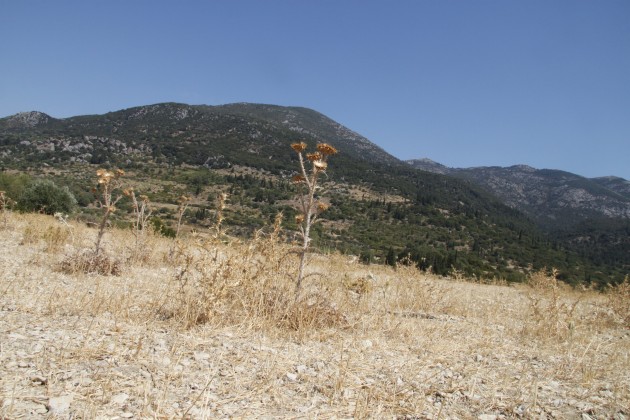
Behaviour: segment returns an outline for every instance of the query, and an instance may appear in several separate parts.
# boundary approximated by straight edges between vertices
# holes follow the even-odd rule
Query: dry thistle
[[[147,226],[152,212],[149,206],[150,202],[148,196],[144,195],[136,196],[132,187],[123,190],[124,195],[131,198],[134,217],[133,224],[133,233],[135,240],[135,253],[137,257],[145,251],[144,246],[146,239]]]
[[[8,197],[5,191],[0,191],[0,211],[2,212],[3,226],[6,228],[8,224],[8,215],[9,207],[13,206],[16,203]]]
[[[333,155],[338,153],[337,149],[327,143],[317,144],[317,148],[320,153],[326,156]]]
[[[96,191],[100,191],[100,197],[98,201],[98,205],[104,212],[99,226],[99,230],[95,246],[95,255],[99,254],[101,250],[101,243],[108,220],[112,213],[116,212],[116,205],[123,195],[119,195],[114,198],[113,196],[115,191],[121,187],[120,177],[124,175],[124,171],[119,169],[114,172],[108,171],[104,169],[100,169],[96,171],[98,186]]]
[[[302,152],[306,149],[307,145],[306,143],[302,142],[298,143],[295,143],[291,145],[291,146],[295,152],[300,153]]]
[[[216,234],[215,238],[219,238],[222,234],[222,223],[224,219],[223,212],[226,206],[226,202],[228,197],[227,193],[224,192],[219,195],[219,201],[218,208],[216,214],[216,221],[215,226]]]
[[[291,144],[291,146],[298,155],[300,168],[300,173],[294,176],[291,180],[302,190],[305,186],[307,191],[301,191],[301,195],[299,198],[299,207],[300,213],[296,216],[295,220],[299,227],[299,232],[302,239],[302,243],[299,251],[300,261],[296,282],[296,301],[300,291],[302,281],[304,277],[304,270],[306,263],[306,256],[308,252],[311,240],[310,235],[311,228],[316,221],[319,215],[329,207],[328,204],[316,200],[315,195],[315,191],[319,188],[318,181],[320,174],[325,173],[328,165],[327,160],[328,157],[337,153],[335,148],[325,143],[317,145],[318,152],[306,154],[306,160],[312,163],[309,172],[305,166],[305,161],[303,153],[307,146],[304,142]]]
[[[185,195],[183,195],[178,198],[178,216],[177,227],[175,237],[176,239],[179,235],[179,234],[182,222],[183,216],[188,207],[189,203],[191,200],[191,198]]]

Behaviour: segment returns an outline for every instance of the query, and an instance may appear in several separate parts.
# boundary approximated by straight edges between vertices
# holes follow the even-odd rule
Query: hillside
[[[126,109],[106,114],[56,119],[41,113],[31,112],[0,119],[0,164],[4,168],[38,177],[45,176],[70,187],[83,207],[80,217],[89,219],[91,212],[89,205],[96,199],[90,191],[97,167],[118,167],[126,170],[128,182],[149,196],[159,218],[156,223],[173,228],[176,201],[182,193],[195,197],[184,221],[193,228],[207,226],[219,193],[230,194],[226,223],[236,233],[247,235],[271,223],[279,211],[284,212],[287,230],[293,229],[295,188],[290,181],[297,168],[296,156],[289,146],[293,141],[304,140],[312,146],[325,140],[341,151],[330,164],[322,194],[332,205],[314,232],[316,246],[322,251],[335,250],[357,255],[365,262],[391,263],[407,257],[420,268],[442,274],[457,270],[485,279],[500,278],[521,281],[528,270],[545,266],[559,267],[563,280],[573,283],[591,281],[601,284],[621,281],[629,266],[591,260],[550,237],[521,213],[502,203],[491,194],[465,180],[416,170],[390,155],[360,135],[315,111],[304,108],[251,104],[235,104],[220,106],[195,106],[167,103]]]
[[[535,169],[526,165],[519,165],[508,167],[492,167],[450,168],[427,159],[409,160],[411,166],[425,171],[449,175],[469,180],[500,198],[504,203],[525,213],[541,225],[552,230],[570,226],[590,218],[604,217],[609,218],[630,218],[630,181],[615,177],[608,177],[589,179],[564,171],[544,169]]]
[[[444,174],[466,180],[496,196],[505,204],[522,212],[528,216],[554,240],[590,260],[606,265],[615,265],[626,268],[630,266],[630,181],[616,177],[587,178],[567,172],[547,169],[541,170],[524,165],[499,167],[449,168],[427,158],[408,161],[411,166],[428,172]]]
[[[0,418],[295,418],[565,418],[622,419],[628,413],[630,398],[628,314],[629,284],[608,294],[570,290],[545,273],[533,273],[526,286],[486,285],[430,275],[405,267],[364,266],[341,255],[313,256],[303,297],[294,301],[294,278],[298,262],[288,247],[267,232],[245,241],[228,237],[219,242],[203,234],[176,240],[148,234],[140,248],[130,230],[109,229],[103,245],[107,255],[120,261],[121,276],[107,276],[84,272],[70,264],[93,247],[97,230],[72,221],[66,224],[50,216],[10,213],[0,224],[0,344]]]

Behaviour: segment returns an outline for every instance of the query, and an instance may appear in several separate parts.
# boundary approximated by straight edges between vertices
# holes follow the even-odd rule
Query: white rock
[[[286,376],[289,381],[293,382],[297,381],[297,375],[293,373],[287,373]]]
[[[120,405],[124,404],[125,402],[129,397],[129,395],[125,393],[120,393],[112,397],[111,402],[115,404]]]
[[[196,362],[208,360],[210,358],[210,354],[205,352],[194,352],[194,358]]]
[[[69,395],[63,395],[65,396],[53,397],[49,399],[48,408],[50,413],[55,414],[59,414],[63,413],[69,409],[71,404],[73,400],[73,396]]]

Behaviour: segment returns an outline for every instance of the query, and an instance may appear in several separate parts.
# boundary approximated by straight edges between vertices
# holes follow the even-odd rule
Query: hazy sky
[[[630,180],[630,1],[588,0],[467,0],[353,1],[349,0],[83,1],[0,0],[0,117],[33,109],[58,117],[99,113],[166,101],[214,105],[235,102],[251,102],[310,107],[353,129],[401,159],[427,157],[452,167],[527,164],[539,168],[561,169],[587,176],[618,175]]]

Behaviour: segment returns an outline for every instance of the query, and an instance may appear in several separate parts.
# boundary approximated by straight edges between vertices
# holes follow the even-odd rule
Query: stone
[[[125,393],[120,393],[112,397],[111,402],[115,404],[120,405],[124,404],[129,397],[129,395]]]
[[[50,398],[48,404],[48,411],[53,414],[62,414],[68,410],[73,400],[73,395],[63,395],[65,396],[54,397]]]

